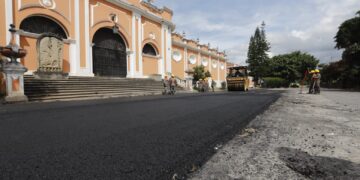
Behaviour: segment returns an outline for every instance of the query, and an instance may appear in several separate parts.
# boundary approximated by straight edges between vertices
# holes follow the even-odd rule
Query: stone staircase
[[[147,95],[161,95],[163,88],[161,82],[150,79],[130,79],[122,78],[88,77],[69,77],[69,79],[58,80],[44,79],[36,79],[32,76],[25,76],[24,86],[25,88],[25,93],[28,97],[30,101],[64,101],[73,100],[94,99],[118,97],[144,96]]]

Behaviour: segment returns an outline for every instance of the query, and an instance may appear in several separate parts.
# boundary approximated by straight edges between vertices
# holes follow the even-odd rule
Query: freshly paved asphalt
[[[127,179],[170,179],[176,173],[180,179],[186,177],[193,167],[200,166],[215,153],[214,147],[224,143],[240,132],[243,127],[258,114],[263,111],[280,96],[280,92],[268,91],[254,91],[246,93],[242,92],[209,94],[205,95],[180,95],[173,97],[143,97],[128,99],[119,99],[87,101],[6,105],[0,105],[0,179]]]

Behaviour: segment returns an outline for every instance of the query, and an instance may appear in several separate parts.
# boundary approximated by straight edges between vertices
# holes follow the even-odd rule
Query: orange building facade
[[[27,74],[31,75],[37,72],[39,67],[39,49],[38,40],[44,34],[50,34],[55,35],[63,40],[62,59],[62,72],[71,76],[102,76],[136,78],[148,78],[154,76],[162,77],[166,74],[173,74],[183,81],[191,77],[190,70],[197,65],[203,65],[212,73],[212,79],[220,83],[225,80],[228,63],[225,54],[193,40],[187,39],[181,35],[174,33],[175,25],[172,21],[173,12],[168,7],[158,8],[147,1],[137,0],[0,0],[0,45],[4,46],[10,41],[9,24],[15,24],[17,31],[17,41],[20,46],[28,51],[28,55],[20,61],[28,68]]]

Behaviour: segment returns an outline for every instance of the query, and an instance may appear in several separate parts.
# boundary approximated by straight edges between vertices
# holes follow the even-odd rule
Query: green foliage
[[[322,66],[322,85],[329,87],[344,88],[360,88],[360,11],[358,11],[355,17],[345,21],[341,24],[337,33],[335,37],[336,48],[340,49],[344,49],[342,60],[323,65]]]
[[[336,47],[336,48],[341,49],[345,49],[344,53],[343,54],[343,60],[347,61],[350,64],[360,64],[360,11],[357,11],[357,16],[348,20],[347,20],[341,24],[337,33],[335,37]]]
[[[209,78],[210,76],[211,78],[211,73],[208,71],[205,72],[205,77]]]
[[[270,71],[268,75],[270,77],[278,77],[284,79],[288,81],[288,83],[297,82],[303,79],[304,77],[305,72],[309,69],[315,69],[315,68],[319,62],[315,57],[309,54],[300,52],[301,51],[296,51],[291,53],[275,56],[269,61],[269,67]]]
[[[282,78],[276,77],[267,77],[263,78],[264,83],[264,87],[267,88],[276,88],[285,87],[289,87],[289,85],[288,81]]]
[[[248,66],[250,71],[250,75],[254,77],[254,81],[256,81],[260,78],[265,76],[267,74],[268,70],[268,62],[270,58],[269,57],[267,53],[269,52],[270,48],[270,43],[267,41],[266,36],[265,29],[265,25],[264,21],[261,27],[262,28],[257,27],[253,36],[251,36],[249,44],[247,59]]]
[[[199,81],[197,80],[208,78],[206,77],[211,77],[211,73],[208,71],[205,72],[205,67],[202,65],[198,66],[196,66],[192,69],[194,70],[193,78],[194,82]]]
[[[194,82],[199,81],[197,80],[204,79],[206,77],[205,74],[205,67],[202,65],[198,66],[196,66],[192,69],[194,70],[193,78]]]

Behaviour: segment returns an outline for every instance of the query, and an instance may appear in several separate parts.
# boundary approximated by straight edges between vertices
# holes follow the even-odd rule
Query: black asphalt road
[[[86,180],[95,179],[170,179],[176,173],[181,178],[185,178],[193,166],[200,166],[215,153],[214,147],[227,141],[240,131],[250,120],[263,111],[280,96],[280,92],[268,91],[254,91],[246,93],[242,92],[199,95],[180,95],[173,97],[144,97],[128,99],[119,99],[88,101],[26,104],[20,105],[0,105],[0,179],[82,179]]]

